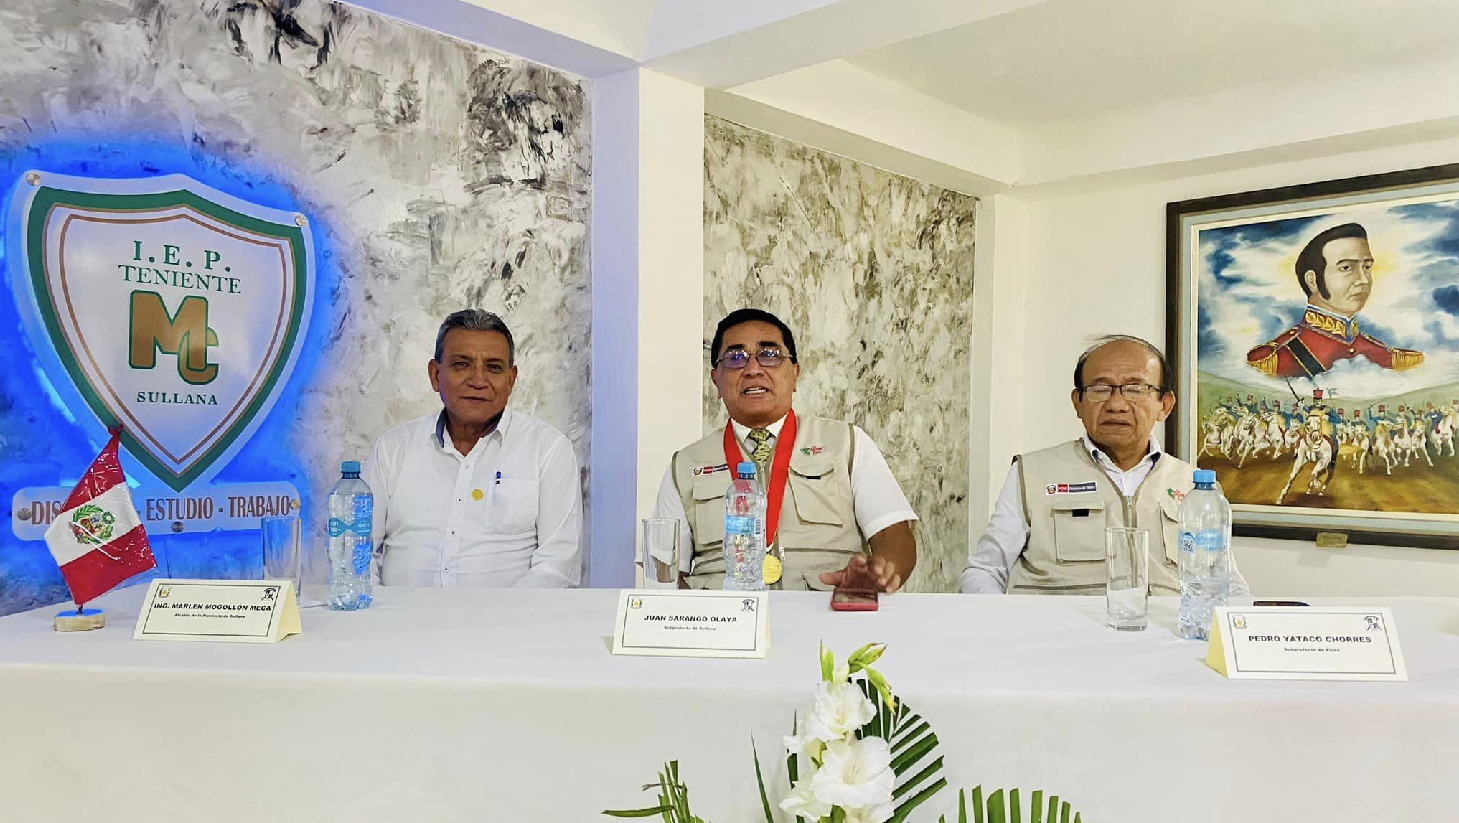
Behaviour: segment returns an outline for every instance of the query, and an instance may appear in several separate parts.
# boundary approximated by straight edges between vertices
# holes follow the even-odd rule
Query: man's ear
[[[1317,274],[1314,270],[1308,269],[1303,276],[1303,280],[1307,288],[1309,296],[1313,294],[1319,294],[1317,279]]]
[[[1161,395],[1161,405],[1162,411],[1157,421],[1162,422],[1166,420],[1172,412],[1176,404],[1176,398],[1174,393],[1167,391]]]

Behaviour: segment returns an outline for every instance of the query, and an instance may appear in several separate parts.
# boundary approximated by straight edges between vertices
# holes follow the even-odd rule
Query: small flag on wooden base
[[[64,611],[56,616],[56,631],[81,631],[104,627],[105,619],[101,610],[83,608],[85,604],[135,575],[156,567],[143,526],[128,490],[118,456],[120,428],[111,430],[111,439],[87,470],[64,503],[61,512],[45,533],[45,539],[77,606],[76,611]]]

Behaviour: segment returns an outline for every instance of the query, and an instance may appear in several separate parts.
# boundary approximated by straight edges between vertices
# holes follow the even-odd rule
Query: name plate
[[[1215,609],[1207,659],[1208,665],[1227,677],[1242,679],[1407,681],[1406,668],[1390,608],[1223,607]]]
[[[189,580],[154,579],[150,584],[134,632],[134,639],[261,643],[272,643],[302,631],[296,597],[291,581]]]
[[[613,653],[625,655],[739,658],[764,658],[768,647],[768,598],[765,592],[626,590],[620,593],[614,634]]]

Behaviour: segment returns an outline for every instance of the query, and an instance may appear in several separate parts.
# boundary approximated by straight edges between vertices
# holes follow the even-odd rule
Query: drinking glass
[[[271,580],[290,580],[293,584],[296,598],[300,596],[301,574],[301,523],[298,515],[264,516],[260,523],[264,577]]]
[[[679,520],[670,518],[647,518],[642,521],[643,534],[642,551],[639,563],[643,570],[643,587],[648,588],[677,588],[679,571]]]
[[[1139,631],[1147,628],[1149,534],[1148,530],[1110,527],[1105,532],[1107,583],[1107,622],[1112,629],[1127,631]]]

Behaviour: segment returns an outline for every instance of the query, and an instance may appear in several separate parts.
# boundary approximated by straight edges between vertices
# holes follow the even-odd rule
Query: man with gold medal
[[[729,415],[729,425],[674,453],[661,484],[654,515],[680,520],[681,587],[721,588],[725,571],[723,552],[725,498],[733,467],[742,460],[754,462],[767,496],[765,582],[769,588],[827,590],[842,582],[848,574],[874,579],[879,590],[893,593],[907,580],[916,564],[916,547],[911,522],[917,519],[879,449],[863,430],[849,423],[798,415],[792,409],[792,399],[800,372],[792,331],[772,313],[744,308],[727,315],[717,326],[710,352],[711,376]]]

